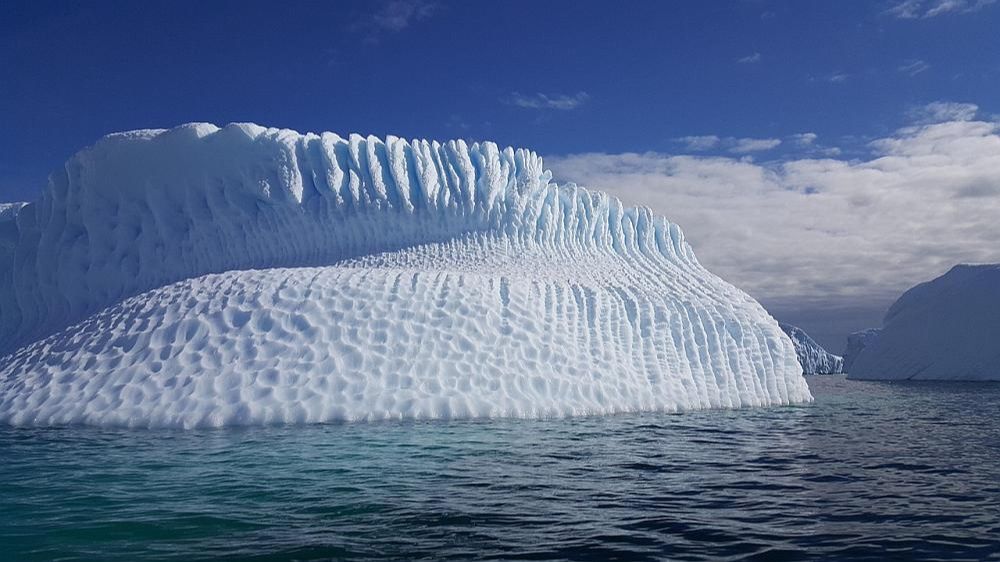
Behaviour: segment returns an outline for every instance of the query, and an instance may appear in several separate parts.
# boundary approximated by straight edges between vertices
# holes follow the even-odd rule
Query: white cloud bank
[[[545,159],[557,178],[608,191],[631,203],[648,206],[681,225],[703,264],[776,309],[864,309],[869,318],[881,311],[904,289],[940,274],[959,262],[999,262],[1000,254],[1000,123],[975,119],[975,105],[938,103],[921,109],[918,123],[870,144],[872,155],[864,160],[809,158],[762,164],[734,157],[671,155],[659,153],[579,154]]]

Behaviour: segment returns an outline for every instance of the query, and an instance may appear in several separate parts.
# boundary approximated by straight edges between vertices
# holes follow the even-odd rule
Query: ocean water
[[[502,559],[506,560],[945,559],[1000,559],[1000,384],[856,382],[837,376],[810,378],[815,403],[804,406],[662,415],[646,414],[583,419],[404,422],[196,431],[0,428],[0,560],[305,560],[350,559],[439,560]]]

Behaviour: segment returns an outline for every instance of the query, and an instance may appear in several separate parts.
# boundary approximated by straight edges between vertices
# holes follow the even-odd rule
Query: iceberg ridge
[[[791,339],[795,347],[798,359],[803,368],[803,374],[811,375],[816,374],[838,374],[843,372],[843,358],[828,352],[799,327],[785,323],[779,323],[780,327]]]

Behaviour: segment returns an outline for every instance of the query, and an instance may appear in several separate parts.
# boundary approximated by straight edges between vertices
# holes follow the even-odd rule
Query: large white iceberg
[[[843,359],[839,356],[830,353],[809,336],[805,331],[798,327],[787,323],[779,323],[781,329],[790,337],[794,344],[799,362],[802,366],[803,374],[838,374],[843,372]]]
[[[113,134],[74,156],[51,180],[39,201],[3,211],[0,217],[15,217],[15,228],[0,226],[0,361],[0,422],[21,425],[82,424],[184,427],[366,419],[573,415],[785,404],[811,400],[792,343],[756,301],[701,267],[678,227],[642,208],[628,208],[605,194],[553,183],[535,153],[483,143],[413,141],[311,134],[240,124],[224,127],[198,123],[171,129]]]
[[[963,380],[1000,380],[1000,264],[986,265],[958,265],[940,277],[912,288],[903,294],[890,308],[885,316],[883,329],[864,346],[848,370],[848,378],[867,379]]]

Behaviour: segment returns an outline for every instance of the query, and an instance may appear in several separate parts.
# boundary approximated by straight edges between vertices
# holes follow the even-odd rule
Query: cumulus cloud
[[[755,52],[750,55],[737,59],[737,62],[741,64],[752,64],[760,62],[762,57],[759,52]]]
[[[951,13],[972,13],[995,3],[998,0],[903,0],[893,5],[885,11],[886,14],[902,19],[930,18]]]
[[[527,95],[516,92],[512,93],[505,101],[512,105],[524,108],[537,109],[573,110],[578,108],[587,102],[590,97],[588,93],[582,91],[572,95],[558,94],[551,95],[542,93]]]
[[[558,178],[609,191],[630,203],[646,205],[681,225],[704,265],[753,294],[772,310],[858,310],[871,319],[908,287],[942,273],[958,262],[1000,262],[1000,139],[1000,123],[975,120],[963,104],[933,104],[923,112],[953,119],[915,123],[871,144],[868,158],[848,161],[829,157],[815,157],[760,164],[734,157],[677,155],[657,153],[578,154],[545,160]]]

